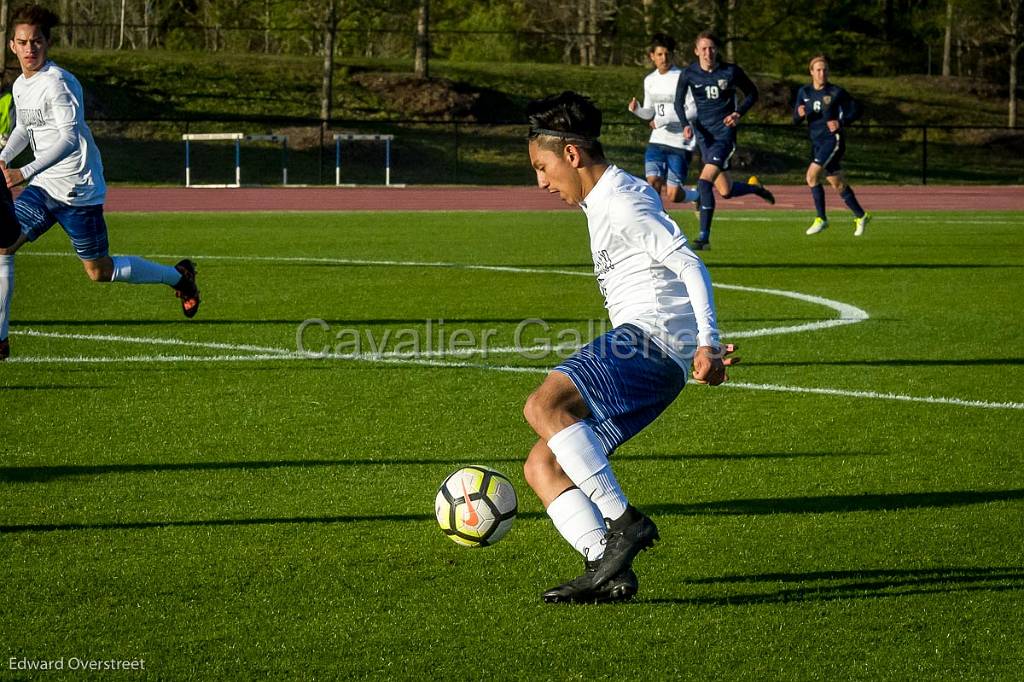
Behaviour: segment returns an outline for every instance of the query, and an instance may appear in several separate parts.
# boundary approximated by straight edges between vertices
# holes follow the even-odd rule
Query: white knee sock
[[[10,304],[14,288],[14,254],[8,255],[0,255],[0,340],[7,339],[9,332],[9,320]]]
[[[161,283],[172,286],[178,283],[183,275],[173,267],[156,263],[137,256],[112,256],[114,270],[112,280],[135,284],[156,283]]]
[[[580,421],[555,434],[549,439],[547,444],[554,454],[560,466],[566,474],[595,504],[604,518],[618,519],[626,509],[628,502],[612,471],[603,445],[589,425]]]
[[[602,541],[606,532],[605,524],[598,511],[587,495],[577,488],[570,488],[557,497],[548,507],[546,511],[560,534],[579,552],[588,560],[595,560],[601,558],[605,547]]]

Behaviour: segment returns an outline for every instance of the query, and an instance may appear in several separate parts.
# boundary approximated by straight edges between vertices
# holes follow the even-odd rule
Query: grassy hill
[[[519,122],[527,100],[569,88],[590,94],[606,113],[606,142],[613,157],[636,172],[647,131],[624,107],[630,96],[639,95],[646,68],[621,66],[591,68],[542,64],[461,63],[433,60],[430,84],[411,79],[411,64],[404,60],[340,60],[335,71],[334,129],[395,133],[394,174],[398,182],[522,183],[532,178],[522,162],[522,126],[496,124]],[[184,174],[181,133],[223,130],[288,133],[292,150],[288,165],[293,182],[314,182],[333,177],[334,150],[329,136],[322,152],[318,125],[321,62],[315,57],[180,53],[159,51],[118,52],[64,49],[54,52],[54,59],[77,74],[88,92],[87,109],[101,144],[112,182],[180,183]],[[865,104],[865,127],[855,133],[847,159],[851,173],[868,182],[922,182],[922,126],[1004,126],[1007,103],[999,88],[988,83],[938,77],[852,78],[834,77]],[[763,98],[745,120],[736,166],[754,171],[773,182],[799,182],[806,164],[806,132],[789,124],[789,105],[800,80],[755,73]],[[928,130],[928,181],[1024,183],[1024,138],[1001,130]],[[344,150],[353,182],[380,181],[383,150],[365,145]],[[279,151],[269,147],[245,151],[250,182],[274,182],[280,174]],[[218,173],[231,163],[229,148],[196,149],[196,172]],[[907,130],[879,126],[918,126]],[[433,121],[411,125],[410,119]]]

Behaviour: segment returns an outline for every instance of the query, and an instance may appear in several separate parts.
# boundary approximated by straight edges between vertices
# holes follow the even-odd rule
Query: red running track
[[[223,211],[445,211],[468,210],[504,211],[543,211],[569,208],[557,197],[534,187],[447,187],[418,186],[414,187],[370,188],[299,187],[289,188],[147,188],[109,187],[105,210],[109,212]],[[933,210],[981,211],[988,210],[1024,210],[1024,186],[864,186],[854,187],[860,202],[868,211]],[[812,210],[811,198],[806,186],[773,186],[778,208]],[[748,196],[732,200],[718,200],[718,210],[743,210],[768,208],[764,201]],[[829,202],[834,205],[840,201],[830,188],[827,192]]]

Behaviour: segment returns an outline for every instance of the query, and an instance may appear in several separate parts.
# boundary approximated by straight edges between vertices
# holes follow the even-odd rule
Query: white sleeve
[[[695,316],[698,328],[698,346],[720,347],[720,333],[718,329],[710,276],[703,262],[685,244],[660,260],[663,265],[677,274],[686,288]]]
[[[61,82],[54,90],[50,102],[50,108],[59,137],[56,143],[44,150],[36,150],[36,156],[34,160],[20,169],[23,175],[27,179],[45,170],[62,160],[76,150],[78,144],[77,123],[78,104],[65,84]]]
[[[7,164],[20,154],[28,145],[29,141],[29,136],[24,126],[16,125],[8,139],[6,145],[0,153],[0,160]]]
[[[694,97],[691,90],[688,89],[686,94],[684,106],[684,114],[688,122],[696,121],[698,117],[697,109]]]
[[[720,335],[717,322],[710,277],[704,264],[686,244],[686,240],[676,223],[653,202],[644,210],[635,203],[623,198],[614,198],[610,205],[610,218],[625,239],[640,248],[653,259],[675,273],[684,284],[694,312],[698,329],[697,345],[716,347],[720,346]]]
[[[644,120],[649,121],[653,119],[656,113],[654,108],[651,103],[651,99],[646,80],[645,79],[644,88],[644,97],[643,106],[638,108],[632,112],[634,115]]]

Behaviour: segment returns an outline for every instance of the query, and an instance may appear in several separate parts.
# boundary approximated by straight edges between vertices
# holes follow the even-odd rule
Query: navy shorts
[[[840,133],[825,138],[812,140],[811,150],[813,163],[817,164],[823,167],[828,175],[833,175],[840,170],[841,161],[845,153],[845,141]]]
[[[686,384],[686,371],[674,360],[646,333],[634,325],[624,324],[596,338],[554,369],[568,376],[580,393],[591,414],[584,420],[595,432],[609,454],[656,419],[676,398]]]
[[[21,226],[21,231],[29,241],[34,241],[56,223],[59,223],[67,234],[79,258],[83,260],[95,260],[109,255],[107,228],[103,215],[103,205],[74,206],[55,200],[44,191],[36,186],[30,185],[14,201],[14,209]]]
[[[696,129],[697,138],[701,153],[702,163],[716,166],[722,170],[728,170],[730,161],[736,149],[736,128],[727,128],[712,131],[699,125]]]
[[[645,154],[645,177],[657,177],[665,179],[668,185],[675,186],[681,186],[685,180],[692,157],[692,152],[682,149],[655,143],[648,143]]]

